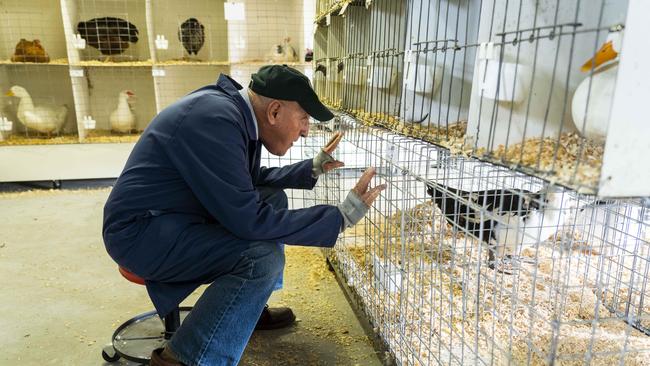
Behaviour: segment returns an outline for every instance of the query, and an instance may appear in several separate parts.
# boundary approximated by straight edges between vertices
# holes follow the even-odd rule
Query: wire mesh
[[[62,28],[57,25],[61,23],[61,12],[55,7],[41,7],[39,1],[35,0],[26,1],[3,1],[3,11],[0,15],[0,27],[2,31],[0,37],[0,63],[18,62],[49,63],[47,62],[67,63],[65,37]]]
[[[0,98],[0,141],[4,144],[14,144],[25,139],[37,144],[41,138],[53,137],[66,141],[74,141],[78,139],[74,117],[74,106],[70,82],[65,65],[67,64],[65,39],[63,31],[55,22],[61,20],[61,12],[57,9],[39,7],[37,1],[3,1],[3,10],[0,14],[0,87],[2,91]]]
[[[279,2],[271,0],[260,0],[244,2],[245,12],[245,19],[228,22],[230,60],[234,62],[241,62],[260,61],[281,63],[296,62],[304,60],[305,50],[308,46],[305,31],[305,23],[311,24],[311,13],[308,21],[304,18],[304,9],[313,9],[313,1],[290,0]],[[307,32],[310,38],[312,32]]]
[[[193,1],[189,4],[185,2],[164,0],[152,2],[152,10],[153,28],[156,34],[156,40],[166,40],[167,42],[158,42],[160,47],[155,47],[156,59],[158,63],[167,64],[174,64],[186,62],[195,63],[204,63],[227,62],[229,53],[228,44],[228,25],[224,15],[224,7],[223,2],[213,1]]]
[[[4,91],[1,103],[4,108],[0,108],[0,118],[11,124],[1,132],[5,139],[7,144],[12,144],[26,140],[36,143],[43,138],[55,138],[68,142],[77,140],[77,127],[74,121],[74,105],[72,91],[67,73],[67,68],[58,65],[42,67],[35,70],[26,68],[22,65],[6,65],[3,71],[6,77],[0,81],[0,87]]]
[[[85,47],[79,47],[81,61],[90,61],[85,64],[92,65],[94,60],[130,62],[145,61],[149,59],[150,50],[148,42],[148,30],[146,24],[145,0],[127,1],[109,1],[103,0],[69,2],[69,9],[73,18],[74,32],[85,41]]]

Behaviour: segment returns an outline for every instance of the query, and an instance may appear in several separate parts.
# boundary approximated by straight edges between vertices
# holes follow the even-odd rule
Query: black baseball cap
[[[286,65],[267,65],[261,67],[258,72],[253,74],[249,87],[254,92],[265,97],[282,100],[295,101],[311,116],[320,121],[326,121],[334,118],[333,113],[325,106],[320,101],[318,97],[312,88],[309,79],[303,74],[297,70]]]

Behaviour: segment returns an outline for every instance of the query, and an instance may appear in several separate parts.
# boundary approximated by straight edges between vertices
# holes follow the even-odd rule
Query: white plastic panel
[[[650,196],[650,124],[648,118],[650,95],[650,69],[647,64],[650,59],[650,49],[648,45],[648,36],[650,32],[650,23],[647,18],[650,13],[650,2],[643,0],[630,0],[626,29],[616,85],[602,168],[599,195],[617,197]]]
[[[86,179],[113,178],[119,176],[134,145],[130,143],[117,143],[115,144],[72,144],[25,146],[5,146],[0,149],[0,182]]]

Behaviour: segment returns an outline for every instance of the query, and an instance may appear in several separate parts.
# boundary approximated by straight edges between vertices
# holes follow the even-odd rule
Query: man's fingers
[[[368,191],[364,196],[363,201],[369,206],[373,205],[372,204],[375,200],[386,187],[385,183],[375,187]]]
[[[324,149],[328,154],[332,152],[333,151],[332,147],[335,143],[335,142],[339,135],[339,133],[336,133],[328,142],[325,146]]]
[[[372,178],[375,174],[375,169],[374,167],[370,167],[366,169],[366,170],[359,180],[354,189],[357,193],[361,196],[366,193],[369,184]]]
[[[323,164],[323,170],[327,172],[337,168],[343,167],[345,165],[343,162],[339,161],[335,161],[331,162],[328,162]]]
[[[343,137],[343,133],[341,132],[337,132],[329,141],[324,149],[328,154],[331,154],[336,148]]]

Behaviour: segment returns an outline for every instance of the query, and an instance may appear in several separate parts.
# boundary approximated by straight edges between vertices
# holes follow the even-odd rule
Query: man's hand
[[[369,183],[376,173],[375,167],[368,167],[357,183],[353,190],[366,205],[370,207],[374,201],[379,195],[386,187],[386,184],[382,184],[375,187],[369,190]]]
[[[374,167],[369,167],[364,173],[356,185],[348,194],[345,200],[338,207],[343,217],[344,221],[341,230],[342,231],[346,228],[351,227],[359,222],[367,212],[374,201],[379,195],[381,191],[385,189],[386,185],[382,184],[373,188],[369,189],[369,184],[376,172]]]
[[[344,166],[344,163],[340,161],[334,159],[331,155],[334,151],[343,137],[343,133],[338,131],[321,151],[314,159],[313,171],[313,175],[316,177],[320,175],[328,172],[334,169]]]

